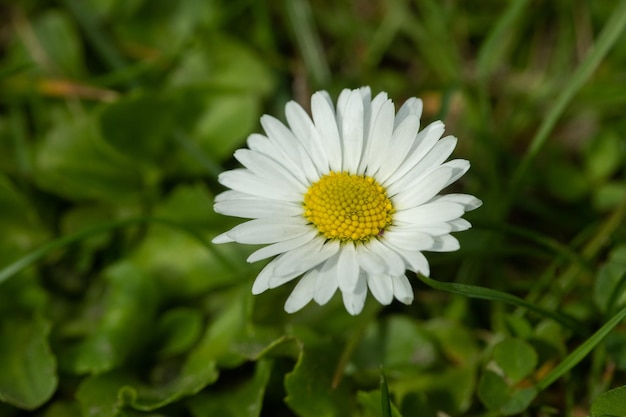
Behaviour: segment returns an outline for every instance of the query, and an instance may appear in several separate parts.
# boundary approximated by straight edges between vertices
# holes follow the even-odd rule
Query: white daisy
[[[287,126],[271,116],[262,116],[261,122],[266,134],[252,134],[247,141],[248,149],[238,149],[233,156],[246,168],[227,171],[219,175],[218,182],[231,189],[216,196],[214,210],[222,214],[251,219],[214,238],[213,243],[267,244],[249,256],[248,263],[277,256],[258,274],[251,291],[257,294],[301,277],[284,305],[289,314],[299,310],[312,300],[321,305],[327,303],[339,288],[348,313],[355,315],[361,312],[369,289],[380,303],[387,305],[395,298],[408,305],[413,301],[413,290],[405,274],[406,270],[429,276],[429,265],[422,251],[455,251],[460,243],[449,233],[469,229],[471,224],[460,216],[482,205],[480,200],[468,194],[437,195],[441,190],[461,177],[470,167],[469,161],[457,159],[446,162],[458,140],[451,136],[441,138],[445,126],[438,120],[419,132],[422,101],[412,97],[395,113],[394,103],[382,92],[372,99],[369,87],[353,90],[342,90],[335,108],[329,95],[323,91],[315,93],[311,100],[312,119],[300,105],[292,101],[286,105]]]

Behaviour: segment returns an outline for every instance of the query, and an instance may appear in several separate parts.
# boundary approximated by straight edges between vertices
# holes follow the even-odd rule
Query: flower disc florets
[[[382,234],[385,228],[391,224],[393,207],[391,201],[387,198],[385,189],[381,186],[371,177],[360,175],[351,175],[345,172],[337,173],[332,171],[327,175],[323,176],[320,180],[311,185],[304,197],[304,215],[319,231],[326,239],[338,239],[342,241],[356,241],[367,242],[370,238]]]

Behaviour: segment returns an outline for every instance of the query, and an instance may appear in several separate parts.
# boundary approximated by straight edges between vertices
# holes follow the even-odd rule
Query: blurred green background
[[[349,1],[305,0],[22,0],[0,2],[0,416],[9,416],[367,416],[609,416],[626,403],[624,391],[615,391],[589,407],[601,393],[626,383],[626,328],[618,325],[602,341],[591,336],[625,305],[626,259],[626,87],[626,1],[557,0],[359,0]],[[237,166],[231,156],[251,132],[260,132],[259,117],[266,112],[282,119],[284,104],[293,98],[307,108],[310,94],[324,88],[335,98],[341,89],[365,86],[388,93],[398,105],[413,95],[424,99],[423,125],[441,118],[448,133],[460,138],[454,156],[471,160],[472,170],[450,190],[475,194],[485,205],[467,217],[476,227],[459,235],[462,250],[448,254],[428,254],[433,278],[442,282],[487,287],[519,297],[539,308],[535,313],[511,304],[501,295],[493,301],[478,300],[469,286],[456,295],[411,276],[417,296],[413,306],[393,305],[383,308],[370,297],[361,316],[349,318],[337,296],[326,307],[312,305],[291,316],[281,309],[293,283],[253,298],[249,289],[261,266],[244,263],[252,248],[209,244],[212,237],[238,222],[212,213],[212,197],[223,189],[215,181],[220,171]],[[552,384],[546,382],[566,357],[581,363]],[[388,415],[379,382],[383,365],[393,406]],[[590,354],[574,352],[579,345],[594,347]],[[566,315],[561,321],[540,311]]]

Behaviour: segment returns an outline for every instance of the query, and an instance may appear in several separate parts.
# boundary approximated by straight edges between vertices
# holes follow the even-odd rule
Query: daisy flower
[[[470,167],[469,161],[457,159],[446,162],[458,140],[451,136],[442,137],[444,124],[438,120],[419,131],[422,102],[416,98],[408,99],[396,114],[393,102],[382,92],[372,99],[369,86],[358,89],[342,91],[335,106],[326,91],[316,92],[311,99],[311,116],[293,100],[286,105],[287,126],[267,114],[260,119],[266,135],[252,134],[247,141],[248,149],[238,149],[233,156],[245,167],[224,172],[217,178],[228,190],[215,197],[214,210],[221,214],[251,219],[214,238],[213,243],[265,244],[246,259],[253,262],[274,257],[257,276],[252,288],[253,295],[300,278],[286,301],[285,310],[290,313],[299,310],[312,300],[323,306],[339,289],[347,312],[353,315],[361,313],[368,291],[383,305],[389,305],[394,298],[409,305],[415,296],[406,274],[407,270],[429,276],[429,264],[422,251],[456,251],[460,243],[449,233],[469,229],[471,224],[460,216],[482,205],[480,200],[468,194],[437,195],[441,190],[461,177]]]

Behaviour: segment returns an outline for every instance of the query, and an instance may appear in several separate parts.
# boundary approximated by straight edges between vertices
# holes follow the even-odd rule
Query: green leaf
[[[143,330],[152,323],[158,301],[158,294],[154,280],[129,262],[122,262],[109,268],[104,272],[108,291],[102,307],[103,313],[97,324],[91,329],[92,333],[79,343],[64,350],[61,359],[63,368],[79,374],[88,373],[96,374],[111,370],[124,362],[135,349],[146,342]]]
[[[120,200],[135,201],[145,193],[145,184],[142,172],[130,160],[118,153],[102,140],[98,128],[91,117],[84,117],[76,120],[59,120],[55,127],[43,140],[37,150],[35,158],[36,178],[38,185],[49,192],[75,200],[89,199],[118,204]]]
[[[210,88],[222,91],[242,92],[256,96],[269,94],[274,84],[273,78],[262,58],[256,55],[250,48],[234,39],[221,34],[213,36],[209,39],[205,38],[188,48],[176,70],[172,73],[168,83],[176,87]]]
[[[0,400],[24,409],[32,410],[43,404],[50,398],[57,388],[58,380],[56,373],[56,360],[50,350],[48,339],[51,324],[38,316],[34,319],[17,316],[5,315],[0,322],[0,364]]]
[[[561,158],[555,158],[547,169],[545,178],[542,179],[545,183],[552,194],[561,199],[568,202],[578,200],[584,196],[591,189],[591,183],[586,175],[579,167],[567,162]]]
[[[598,308],[602,311],[606,313],[613,311],[617,308],[622,307],[626,301],[626,272],[626,266],[615,263],[608,263],[600,267],[594,286],[594,300]]]
[[[260,103],[257,97],[247,94],[215,94],[206,96],[203,113],[197,121],[191,133],[197,139],[200,146],[205,152],[218,160],[223,160],[231,156],[234,150],[242,146],[246,137],[257,126],[260,113]]]
[[[157,340],[163,341],[161,346],[157,353],[159,357],[169,357],[187,351],[197,340],[201,334],[203,321],[202,313],[198,310],[184,307],[180,307],[167,311],[160,319],[155,331]]]
[[[151,274],[163,289],[163,293],[168,297],[193,296],[214,288],[236,284],[248,279],[250,274],[241,273],[242,267],[234,262],[229,262],[225,254],[233,254],[230,258],[242,258],[243,254],[239,252],[240,248],[231,245],[220,247],[208,243],[204,245],[199,243],[197,238],[191,235],[160,224],[152,224],[140,245],[130,256],[133,262],[143,270]],[[222,224],[219,228],[223,228],[223,220],[212,209],[212,201],[205,187],[199,184],[178,186],[156,209],[156,216],[179,223],[201,236],[216,235],[217,224]]]
[[[433,366],[441,359],[434,335],[414,320],[400,315],[393,315],[382,321],[375,322],[367,328],[365,335],[353,355],[353,361],[359,368],[369,368],[372,372],[379,373],[380,365],[384,366],[385,372],[395,378],[419,374]]]
[[[186,367],[192,369],[196,366],[212,361],[217,363],[222,367],[236,367],[247,359],[235,348],[236,342],[243,338],[246,332],[245,320],[246,302],[248,295],[248,289],[237,288],[220,294],[216,301],[220,303],[220,308],[217,315],[187,359]]]
[[[81,76],[84,71],[84,64],[82,46],[78,30],[74,25],[72,20],[64,13],[56,9],[50,9],[35,22],[34,27],[35,36],[46,56],[45,63],[53,65],[51,67],[43,68],[49,75],[60,75],[66,77],[76,77]]]
[[[336,387],[332,386],[335,369],[339,361],[340,351],[332,340],[306,332],[302,329],[296,329],[295,334],[300,340],[302,344],[302,350],[295,367],[285,378],[285,387],[287,394],[284,402],[300,417],[327,417],[350,414],[350,394],[345,382]],[[380,410],[380,401],[378,405]]]
[[[357,402],[362,409],[365,417],[387,417],[381,410],[381,403],[383,396],[380,390],[376,390],[372,391],[357,391]],[[395,405],[390,401],[390,417],[402,417],[402,415]]]
[[[607,353],[616,366],[616,368],[623,371],[626,370],[626,332],[620,328],[614,330],[614,331],[607,335],[605,343]]]
[[[537,355],[533,347],[523,340],[514,338],[509,338],[499,343],[494,347],[493,354],[494,360],[507,377],[514,383],[517,383],[532,373],[536,366],[537,362]]]
[[[103,138],[121,153],[140,161],[158,164],[160,158],[164,156],[170,142],[174,120],[173,103],[158,94],[145,94],[127,97],[106,107],[100,117],[100,126]]]
[[[233,312],[242,307],[234,303],[230,310],[223,315],[208,329],[204,338],[185,358],[179,370],[172,369],[165,363],[155,365],[152,371],[153,379],[150,384],[125,370],[113,371],[85,379],[78,388],[77,395],[84,415],[91,417],[110,417],[120,415],[121,409],[128,408],[144,411],[152,411],[183,398],[197,393],[208,385],[213,383],[218,379],[217,362],[225,357],[231,341],[230,335],[239,328],[233,320]]]
[[[591,417],[626,417],[626,386],[620,387],[604,393],[598,396],[593,402],[591,406]]]
[[[252,378],[238,383],[234,386],[230,386],[226,389],[200,393],[189,400],[188,402],[192,415],[198,417],[210,416],[231,417],[257,417],[260,415],[266,387],[269,381],[273,362],[267,359],[262,359],[256,362],[254,374]]]
[[[5,176],[0,173],[0,211],[2,214],[0,217],[0,234],[3,238],[0,241],[0,266],[14,260],[18,256],[42,243],[49,235],[41,222],[32,202]]]
[[[510,415],[517,414],[525,410],[530,404],[537,394],[537,390],[533,387],[524,388],[512,387],[499,375],[487,369],[483,374],[479,383],[477,393],[481,401],[489,410],[496,411],[504,415]]]
[[[590,178],[597,182],[606,180],[617,170],[623,166],[624,157],[623,138],[621,135],[612,131],[604,131],[605,133],[598,136],[588,142],[588,148],[585,154],[586,169]]]

